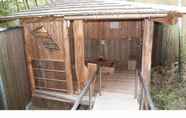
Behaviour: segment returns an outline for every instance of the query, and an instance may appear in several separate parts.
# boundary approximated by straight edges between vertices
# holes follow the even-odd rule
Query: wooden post
[[[84,36],[83,25],[83,21],[81,20],[75,20],[73,23],[73,27],[74,41],[75,57],[75,66],[76,72],[78,83],[78,84],[80,87],[81,89],[84,85],[84,82],[87,80],[88,76],[88,69],[85,65],[85,61],[84,50],[85,46],[84,45]]]
[[[25,46],[26,61],[27,69],[28,73],[28,77],[30,80],[32,94],[33,95],[35,91],[36,86],[35,88],[35,83],[33,70],[32,63],[32,50],[30,44],[31,46],[31,42],[28,29],[26,24],[23,20],[22,23],[22,24],[24,28],[24,36],[25,40],[24,41],[25,43],[24,48]]]
[[[142,55],[142,76],[146,85],[148,86],[146,87],[149,87],[151,74],[151,64],[152,52],[153,36],[154,22],[149,19],[145,19],[144,24],[143,42]]]
[[[153,36],[154,22],[149,19],[145,19],[144,24],[143,42],[142,55],[142,67],[141,72],[142,70],[142,76],[144,80],[144,84],[148,87],[146,88],[149,89],[151,78],[151,64],[152,52],[153,40]],[[147,102],[145,99],[144,104],[146,106],[147,106]],[[149,108],[144,108],[147,109]]]
[[[71,62],[70,53],[70,46],[68,32],[68,24],[67,22],[69,21],[63,20],[63,34],[64,46],[65,62],[66,76],[67,84],[68,92],[69,94],[73,94],[73,89],[72,74]]]

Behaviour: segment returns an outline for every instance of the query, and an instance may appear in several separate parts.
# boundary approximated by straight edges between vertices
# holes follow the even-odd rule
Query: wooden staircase
[[[136,73],[131,71],[132,72],[128,71],[124,72],[114,73],[114,75],[109,75],[103,76],[102,85],[102,92],[101,96],[99,95],[97,95],[94,106],[93,105],[93,110],[139,110],[139,105],[137,101],[134,97],[135,93],[135,81]]]

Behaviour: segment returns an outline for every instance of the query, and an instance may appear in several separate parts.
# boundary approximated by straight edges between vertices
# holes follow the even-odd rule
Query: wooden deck
[[[135,72],[131,71],[128,71],[124,72],[119,72],[115,73],[112,75],[107,75],[103,76],[102,85],[102,94],[101,96],[97,95],[93,109],[94,110],[138,110],[139,108],[139,106],[136,99],[134,98],[135,86]]]
[[[102,89],[101,96],[98,94],[95,98],[94,96],[92,100],[93,108],[92,110],[138,110],[139,106],[137,101],[134,97],[135,93],[135,79],[136,73],[133,71],[123,71],[121,72],[116,72],[113,74],[102,74]],[[35,102],[38,103],[38,98],[45,99],[45,101],[41,100],[39,101],[42,102],[38,104],[39,106],[35,104],[34,106],[33,104],[31,109],[63,109],[67,108],[68,110],[72,108],[73,102],[77,99],[77,95],[67,95],[63,93],[49,91],[41,90],[37,90],[33,96],[37,98]],[[86,96],[81,100],[81,105],[88,106],[89,104],[88,100],[88,96]],[[48,100],[52,100],[56,104],[51,103],[50,102],[50,105]],[[48,107],[45,106],[48,105]]]

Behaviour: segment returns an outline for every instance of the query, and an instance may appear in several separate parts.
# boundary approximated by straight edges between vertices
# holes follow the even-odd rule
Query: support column
[[[87,80],[88,76],[88,69],[85,65],[85,57],[84,48],[85,48],[84,44],[85,40],[84,37],[83,24],[83,20],[77,20],[73,21],[73,28],[74,40],[75,56],[75,66],[76,72],[78,83],[81,89],[84,85],[84,82]]]
[[[25,41],[24,39],[25,43],[24,44],[26,56],[26,62],[28,74],[28,77],[30,81],[31,87],[31,94],[33,95],[35,92],[36,87],[35,85],[34,74],[32,64],[32,51],[31,46],[30,46],[32,42],[31,41],[28,28],[27,29],[27,25],[26,22],[22,21],[21,20],[22,25],[24,28],[24,35]]]
[[[151,19],[145,19],[144,24],[143,40],[142,55],[142,67],[141,72],[142,70],[142,76],[144,80],[144,81],[148,88],[150,86],[151,72],[151,65],[152,53],[153,39],[154,23],[155,22],[151,21]]]
[[[70,52],[70,44],[69,39],[70,41],[68,34],[68,23],[67,23],[68,21],[63,20],[63,35],[64,45],[65,63],[66,74],[67,86],[68,92],[69,94],[73,94],[73,88],[72,75],[71,60],[70,55],[71,57]]]

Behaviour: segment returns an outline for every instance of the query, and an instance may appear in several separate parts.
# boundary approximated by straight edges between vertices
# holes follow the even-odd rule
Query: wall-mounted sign
[[[43,43],[44,48],[48,49],[49,51],[60,50],[59,46],[57,44],[53,38],[51,37],[53,36],[50,36],[46,29],[45,29],[43,25],[41,26],[40,26],[36,28],[32,31],[32,35],[37,39],[41,39],[42,41],[42,45]]]

